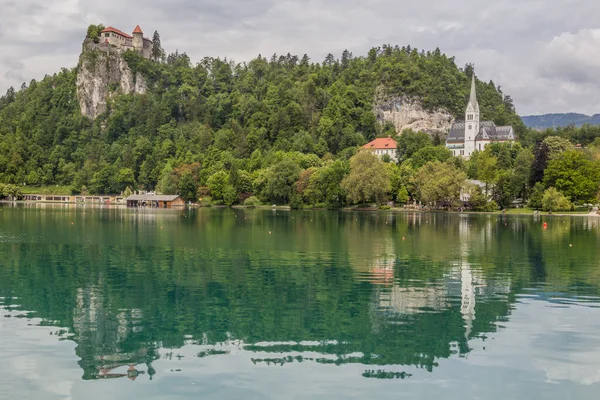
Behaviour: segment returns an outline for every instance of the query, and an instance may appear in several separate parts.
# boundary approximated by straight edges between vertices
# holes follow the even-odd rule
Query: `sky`
[[[450,56],[454,56],[459,67],[473,62],[478,76],[483,81],[491,80],[513,99],[520,115],[560,112],[600,113],[600,18],[600,2],[592,0],[505,0],[493,2],[477,0],[251,0],[52,0],[0,0],[0,94],[10,86],[19,87],[23,83],[76,65],[87,25],[101,23],[130,33],[138,23],[148,37],[158,29],[164,50],[186,52],[195,63],[207,56],[226,58],[239,62],[248,61],[260,54],[269,58],[272,54],[308,54],[314,62],[321,62],[329,52],[339,57],[345,48],[356,56],[366,55],[369,49],[383,44],[406,45],[432,51],[437,47]]]

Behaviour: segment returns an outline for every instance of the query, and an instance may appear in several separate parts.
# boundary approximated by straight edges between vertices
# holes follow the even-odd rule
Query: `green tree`
[[[537,210],[542,209],[542,200],[544,195],[545,189],[544,185],[540,182],[537,182],[533,188],[532,192],[529,199],[528,205],[529,207]]]
[[[430,162],[436,161],[441,162],[445,162],[452,158],[452,152],[444,146],[427,146],[415,152],[410,160],[411,164],[414,169],[418,169]]]
[[[434,161],[426,164],[418,170],[413,179],[418,199],[426,204],[442,203],[446,206],[457,206],[460,202],[460,194],[466,183],[466,173],[457,169],[452,162],[442,163],[438,161]]]
[[[178,187],[179,179],[173,169],[170,163],[167,163],[163,169],[160,176],[156,189],[156,191],[162,194],[170,195],[174,195],[178,193]]]
[[[198,191],[198,187],[196,182],[191,172],[185,172],[181,177],[179,181],[178,188],[180,196],[187,202],[193,202],[197,201],[198,197],[197,193]]]
[[[542,207],[544,211],[550,211],[548,212],[557,211],[567,211],[571,209],[571,205],[568,199],[559,191],[553,187],[549,187],[544,193],[542,199]]]
[[[268,170],[266,177],[266,192],[270,200],[275,201],[279,201],[283,203],[287,203],[292,195],[293,185],[298,179],[300,175],[300,169],[294,161],[286,158],[276,164]]]
[[[407,204],[409,200],[409,194],[406,188],[407,187],[402,186],[398,191],[396,198],[397,202],[401,204]]]
[[[562,153],[552,160],[545,171],[544,184],[548,187],[554,187],[575,202],[578,201],[594,201],[600,188],[600,163],[590,161],[583,152],[573,150]]]
[[[86,37],[93,40],[95,43],[99,43],[100,39],[101,32],[105,29],[104,25],[101,24],[97,25],[93,25],[93,24],[88,26]]]
[[[115,183],[113,184],[112,188],[116,193],[120,193],[124,191],[128,187],[135,187],[135,182],[134,173],[132,169],[128,168],[123,168],[119,170],[115,179]]]
[[[228,173],[222,170],[216,172],[212,175],[210,177],[207,182],[207,185],[210,191],[210,193],[213,199],[224,200],[225,195],[228,194],[230,183],[230,178]]]
[[[433,144],[429,135],[423,132],[414,132],[411,128],[403,131],[401,135],[397,137],[397,144],[398,158],[400,162],[410,159],[416,152]]]
[[[364,203],[375,200],[378,205],[381,203],[385,195],[389,190],[390,182],[387,170],[385,164],[375,155],[367,151],[360,151],[350,159],[350,171],[348,176],[344,178],[341,184],[342,189],[347,193],[347,197],[350,202],[355,204]]]
[[[532,170],[532,165],[534,160],[534,156],[530,149],[525,148],[525,149],[520,150],[515,160],[514,172],[512,176],[511,185],[511,190],[515,197],[521,199],[525,202],[528,198],[530,193],[530,181]]]
[[[164,60],[165,54],[163,49],[161,45],[160,35],[159,35],[158,31],[155,31],[153,35],[152,43],[151,58],[153,61],[158,62]]]

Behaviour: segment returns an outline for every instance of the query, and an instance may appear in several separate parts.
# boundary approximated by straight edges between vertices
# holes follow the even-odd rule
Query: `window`
[[[469,121],[472,121],[473,119],[473,115],[471,114],[470,113],[467,117],[468,122]]]
[[[110,37],[110,33],[105,33],[105,37]]]
[[[469,131],[470,130],[472,130],[472,126],[470,123],[468,126]]]

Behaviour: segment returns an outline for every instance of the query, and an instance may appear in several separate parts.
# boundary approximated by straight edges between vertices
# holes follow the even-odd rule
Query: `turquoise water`
[[[182,210],[133,210],[115,207],[48,206],[12,207],[0,207],[0,398],[39,399],[199,399],[385,399],[389,398],[502,399],[597,399],[600,389],[600,218],[578,217],[489,216],[432,214],[384,214],[214,209]]]

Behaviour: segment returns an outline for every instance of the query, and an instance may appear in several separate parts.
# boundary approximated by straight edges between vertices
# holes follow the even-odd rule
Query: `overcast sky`
[[[472,62],[480,79],[493,81],[512,96],[521,115],[558,112],[600,113],[600,2],[593,0],[505,0],[492,2],[476,0],[156,0],[0,0],[0,92],[4,93],[10,85],[17,87],[33,78],[40,79],[65,67],[75,67],[87,26],[91,23],[103,23],[130,33],[138,23],[149,37],[158,29],[165,51],[184,50],[196,63],[206,56],[225,57],[239,62],[249,60],[260,54],[267,57],[275,53],[308,54],[313,61],[320,61],[330,52],[338,57],[345,47],[356,55],[365,55],[370,48],[386,43],[411,46],[429,50],[438,47],[447,54],[455,57],[459,66]]]

